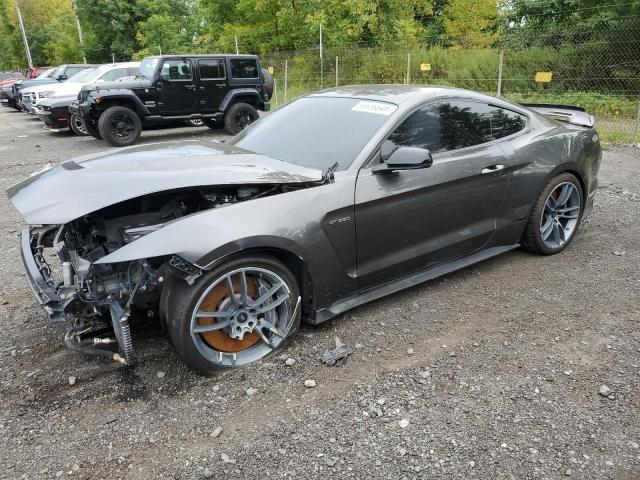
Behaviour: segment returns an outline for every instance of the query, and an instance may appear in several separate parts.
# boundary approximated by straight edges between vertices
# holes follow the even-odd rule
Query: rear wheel
[[[238,258],[202,275],[191,287],[179,279],[172,287],[166,306],[166,324],[171,341],[179,354],[189,366],[204,375],[214,375],[220,368],[239,366],[260,360],[283,347],[299,327],[300,319],[299,290],[295,278],[283,264],[268,256],[249,256]]]
[[[204,123],[203,119],[189,119],[191,120],[186,120],[186,124],[193,127],[201,127],[205,124]]]
[[[70,127],[75,134],[82,136],[88,135],[87,130],[85,127],[83,120],[79,117],[75,115],[69,115],[69,123]]]
[[[569,173],[563,173],[552,179],[541,193],[532,210],[523,236],[522,243],[524,247],[536,253],[547,255],[558,253],[566,248],[573,238],[580,222],[583,210],[583,194],[581,185],[575,176]]]
[[[224,123],[225,129],[230,135],[235,135],[257,120],[259,117],[257,110],[252,105],[245,103],[236,103],[229,108],[224,118]]]
[[[114,106],[105,110],[101,115],[98,122],[98,129],[103,139],[113,146],[119,147],[131,145],[137,141],[140,136],[142,127],[140,119],[136,112],[126,107],[120,106]]]

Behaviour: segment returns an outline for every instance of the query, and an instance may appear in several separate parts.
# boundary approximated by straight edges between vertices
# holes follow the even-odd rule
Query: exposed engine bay
[[[176,279],[192,283],[202,272],[198,267],[175,255],[108,264],[95,264],[98,260],[132,242],[184,217],[206,210],[225,207],[241,202],[306,187],[302,185],[267,185],[196,188],[167,191],[132,199],[112,205],[62,225],[32,226],[22,243],[23,256],[34,292],[52,320],[66,321],[68,325],[65,343],[68,348],[80,352],[108,357],[125,364],[133,363],[133,348],[130,328],[136,317],[152,318],[165,315],[160,308],[161,293],[165,284]],[[122,354],[106,349],[102,345],[118,343]],[[56,255],[61,265],[53,265]],[[25,256],[27,247],[33,257]]]

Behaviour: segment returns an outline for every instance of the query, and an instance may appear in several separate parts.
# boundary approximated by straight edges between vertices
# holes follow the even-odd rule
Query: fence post
[[[636,117],[636,122],[633,140],[633,145],[637,147],[640,146],[638,143],[638,138],[640,131],[640,99],[639,97],[638,103],[638,107]]]
[[[274,79],[274,87],[273,94],[274,102],[277,109],[278,104],[277,89],[277,80],[274,76],[273,81]]]
[[[498,76],[497,97],[501,97],[502,91],[502,85],[503,65],[504,51],[505,50],[501,49],[499,55],[499,63]]]
[[[320,53],[320,84],[321,82],[320,88],[323,89],[324,79],[323,58],[323,44],[322,27],[322,23],[320,23],[319,39]]]
[[[407,66],[406,79],[406,83],[408,84],[412,83],[410,81],[410,53],[408,53],[407,56]]]
[[[284,81],[284,101],[285,105],[287,103],[288,85],[288,59],[285,59]]]
[[[335,61],[335,85],[337,88],[339,81],[339,76],[338,72],[339,64],[339,60],[338,56],[336,56]]]

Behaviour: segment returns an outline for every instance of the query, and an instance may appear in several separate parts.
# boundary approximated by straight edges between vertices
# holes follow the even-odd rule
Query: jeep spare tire
[[[235,135],[246,128],[252,123],[259,119],[258,111],[252,105],[245,103],[234,103],[228,110],[224,118],[224,123],[225,129],[230,135]]]
[[[272,76],[267,69],[261,67],[262,87],[264,92],[267,96],[267,100],[270,100],[273,94],[274,88],[274,81]]]
[[[113,146],[120,147],[131,145],[137,141],[140,136],[142,127],[140,119],[136,112],[126,107],[120,106],[112,106],[105,110],[101,115],[98,122],[99,131],[103,139]]]

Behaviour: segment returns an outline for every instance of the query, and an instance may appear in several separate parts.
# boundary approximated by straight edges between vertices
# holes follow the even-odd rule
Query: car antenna
[[[339,164],[340,163],[336,162],[334,164],[327,169],[323,175],[324,180],[328,182],[328,181],[332,181],[334,178],[334,173],[336,170]]]

